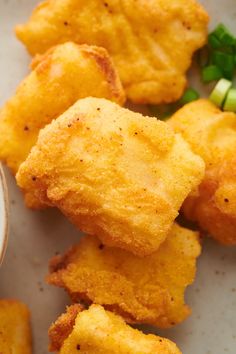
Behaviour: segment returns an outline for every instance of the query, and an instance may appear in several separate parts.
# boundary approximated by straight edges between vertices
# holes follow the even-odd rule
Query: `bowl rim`
[[[6,180],[1,162],[0,165],[0,182],[2,186],[3,194],[4,207],[3,205],[4,214],[3,237],[3,243],[4,244],[0,245],[0,264],[1,266],[6,250],[8,241],[9,227],[9,203],[8,190]]]

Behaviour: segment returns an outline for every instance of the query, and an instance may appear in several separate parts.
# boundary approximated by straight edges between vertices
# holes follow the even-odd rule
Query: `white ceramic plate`
[[[6,249],[8,237],[8,222],[9,218],[8,211],[8,198],[7,187],[6,183],[5,178],[1,164],[0,165],[0,264],[1,266]]]
[[[26,302],[32,310],[32,318],[35,354],[47,354],[47,329],[49,325],[64,309],[69,300],[62,290],[47,286],[44,282],[44,278],[47,273],[47,267],[48,261],[57,251],[62,252],[73,243],[78,240],[78,231],[66,221],[64,217],[54,210],[50,210],[43,212],[35,212],[28,210],[24,207],[22,197],[11,175],[7,172],[7,179],[10,195],[10,234],[9,245],[3,265],[0,271],[0,297],[16,297]],[[198,275],[195,283],[187,292],[187,301],[193,309],[193,314],[186,322],[170,330],[157,332],[175,341],[185,354],[236,354],[236,248],[223,248],[210,240],[204,242],[204,248],[198,264]],[[29,58],[23,46],[15,39],[13,31],[14,25],[25,20],[38,0],[0,0],[0,105],[14,92],[16,86],[25,75],[28,70]],[[235,0],[203,0],[212,18],[211,26],[221,21],[229,25],[236,34],[236,5]]]

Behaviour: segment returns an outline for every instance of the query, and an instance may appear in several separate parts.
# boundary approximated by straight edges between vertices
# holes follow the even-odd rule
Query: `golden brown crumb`
[[[17,301],[13,300],[0,300],[0,353],[5,354],[32,354],[31,338],[30,319],[30,314],[28,308],[23,304]]]
[[[78,354],[78,352],[82,354],[138,354],[142,353],[148,354],[152,354],[156,353],[161,354],[181,354],[181,353],[175,344],[169,340],[155,335],[146,335],[140,331],[132,328],[126,324],[122,318],[108,311],[105,311],[100,305],[92,305],[89,309],[78,313],[74,326],[71,326],[71,332],[65,340],[63,344],[60,343],[60,354]],[[66,328],[68,322],[67,317],[71,315],[67,312],[62,318]],[[50,340],[55,343],[57,339],[53,337],[54,332],[49,331]],[[57,326],[56,322],[53,326],[55,328]],[[62,320],[60,320],[60,325],[62,325]]]
[[[129,99],[137,103],[150,103],[157,104],[163,102],[171,102],[176,100],[181,96],[186,85],[186,72],[190,65],[193,53],[206,43],[207,36],[208,14],[196,0],[157,0],[153,1],[135,0],[109,1],[105,2],[94,0],[87,1],[83,0],[48,0],[37,6],[27,24],[17,26],[16,33],[19,39],[24,43],[31,54],[43,53],[53,45],[70,40],[80,44],[85,43],[102,46],[108,50],[116,65]]]
[[[223,112],[208,100],[198,100],[182,108],[171,118],[169,122],[176,131],[182,135],[191,146],[194,152],[202,157],[206,164],[206,172],[204,180],[196,191],[190,194],[184,204],[183,209],[185,216],[189,219],[197,222],[202,229],[223,244],[236,244],[236,175],[235,160],[236,142],[236,115],[231,112]]]
[[[75,246],[64,255],[53,258],[50,264],[50,274],[47,279],[49,283],[65,288],[73,300],[99,304],[122,316],[125,320],[131,323],[141,323],[152,324],[163,328],[170,327],[183,321],[190,313],[189,307],[185,305],[184,294],[186,287],[193,282],[196,270],[196,260],[200,253],[199,234],[175,225],[167,238],[158,251],[147,257],[140,258],[122,250],[104,246],[95,236],[86,236]]]
[[[63,344],[66,339],[68,338],[72,331],[75,324],[75,321],[78,314],[80,312],[84,309],[83,308],[82,306],[78,304],[74,304],[73,306],[67,307],[67,309],[66,313],[61,315],[56,321],[49,329],[49,334],[50,342],[49,351],[59,351]]]
[[[42,128],[65,111],[80,98],[91,96],[107,98],[120,104],[124,104],[124,93],[118,76],[112,62],[105,49],[97,47],[85,45],[80,46],[71,42],[51,48],[47,53],[34,59],[32,65],[33,70],[24,80],[17,89],[16,93],[6,104],[0,112],[0,159],[6,162],[15,175],[21,163],[25,160],[34,144],[36,143],[40,129]]]
[[[172,129],[165,123],[154,118],[146,117],[123,108],[105,99],[88,98],[79,101],[60,117],[41,131],[38,141],[27,159],[21,166],[17,175],[17,182],[26,194],[32,195],[42,203],[56,206],[79,228],[86,233],[98,236],[104,244],[125,249],[141,256],[154,252],[166,238],[182,203],[191,190],[199,184],[204,174],[204,163],[200,158],[192,153],[188,146],[180,135],[175,135]]]

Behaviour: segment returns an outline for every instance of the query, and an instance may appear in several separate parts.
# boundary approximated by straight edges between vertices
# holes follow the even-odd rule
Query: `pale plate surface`
[[[33,212],[25,208],[23,202],[21,194],[15,185],[14,179],[7,172],[7,180],[10,191],[10,237],[8,250],[3,265],[0,270],[0,297],[11,297],[18,298],[27,303],[31,308],[34,339],[34,354],[47,354],[47,329],[49,325],[64,310],[65,304],[69,303],[68,299],[62,290],[47,286],[44,282],[44,278],[47,273],[47,266],[49,258],[59,251],[63,251],[78,240],[78,232],[65,219],[60,213],[54,210],[43,212]],[[211,241],[205,241],[203,253],[198,264],[198,274],[196,282],[187,292],[187,302],[193,307],[193,314],[185,323],[171,330],[158,332],[176,341],[184,354],[236,354],[236,348],[236,253],[236,249],[221,247]],[[13,31],[14,25],[25,20],[38,0],[0,0],[0,105],[13,93],[16,86],[28,71],[29,58],[23,46],[15,39]],[[232,29],[236,34],[236,11],[235,0],[204,0],[211,15],[213,24],[221,21],[230,25]]]

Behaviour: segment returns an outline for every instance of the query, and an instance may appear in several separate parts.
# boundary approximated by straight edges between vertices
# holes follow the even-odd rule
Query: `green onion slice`
[[[236,90],[235,88],[231,88],[233,89],[230,89],[226,98],[224,105],[224,109],[225,111],[229,111],[236,112]]]
[[[211,94],[209,98],[214,103],[219,107],[221,108],[227,95],[229,91],[232,86],[232,82],[228,80],[224,79],[221,79],[216,85]]]
[[[209,82],[218,80],[224,77],[222,70],[217,66],[215,65],[211,65],[204,67],[202,70],[202,79],[204,83],[208,83]]]
[[[236,39],[235,37],[225,25],[221,24],[219,24],[216,28],[211,34],[211,36],[215,36],[221,43],[224,46],[232,46],[236,45]]]
[[[209,34],[208,38],[208,42],[211,48],[216,49],[218,49],[222,47],[222,45],[220,41],[215,35],[216,34],[213,33]]]
[[[179,102],[182,105],[184,105],[191,102],[196,100],[200,97],[198,92],[192,88],[188,88],[183,95]]]
[[[214,51],[212,55],[212,59],[214,64],[224,71],[230,71],[234,70],[235,63],[234,62],[234,55],[218,51]]]

